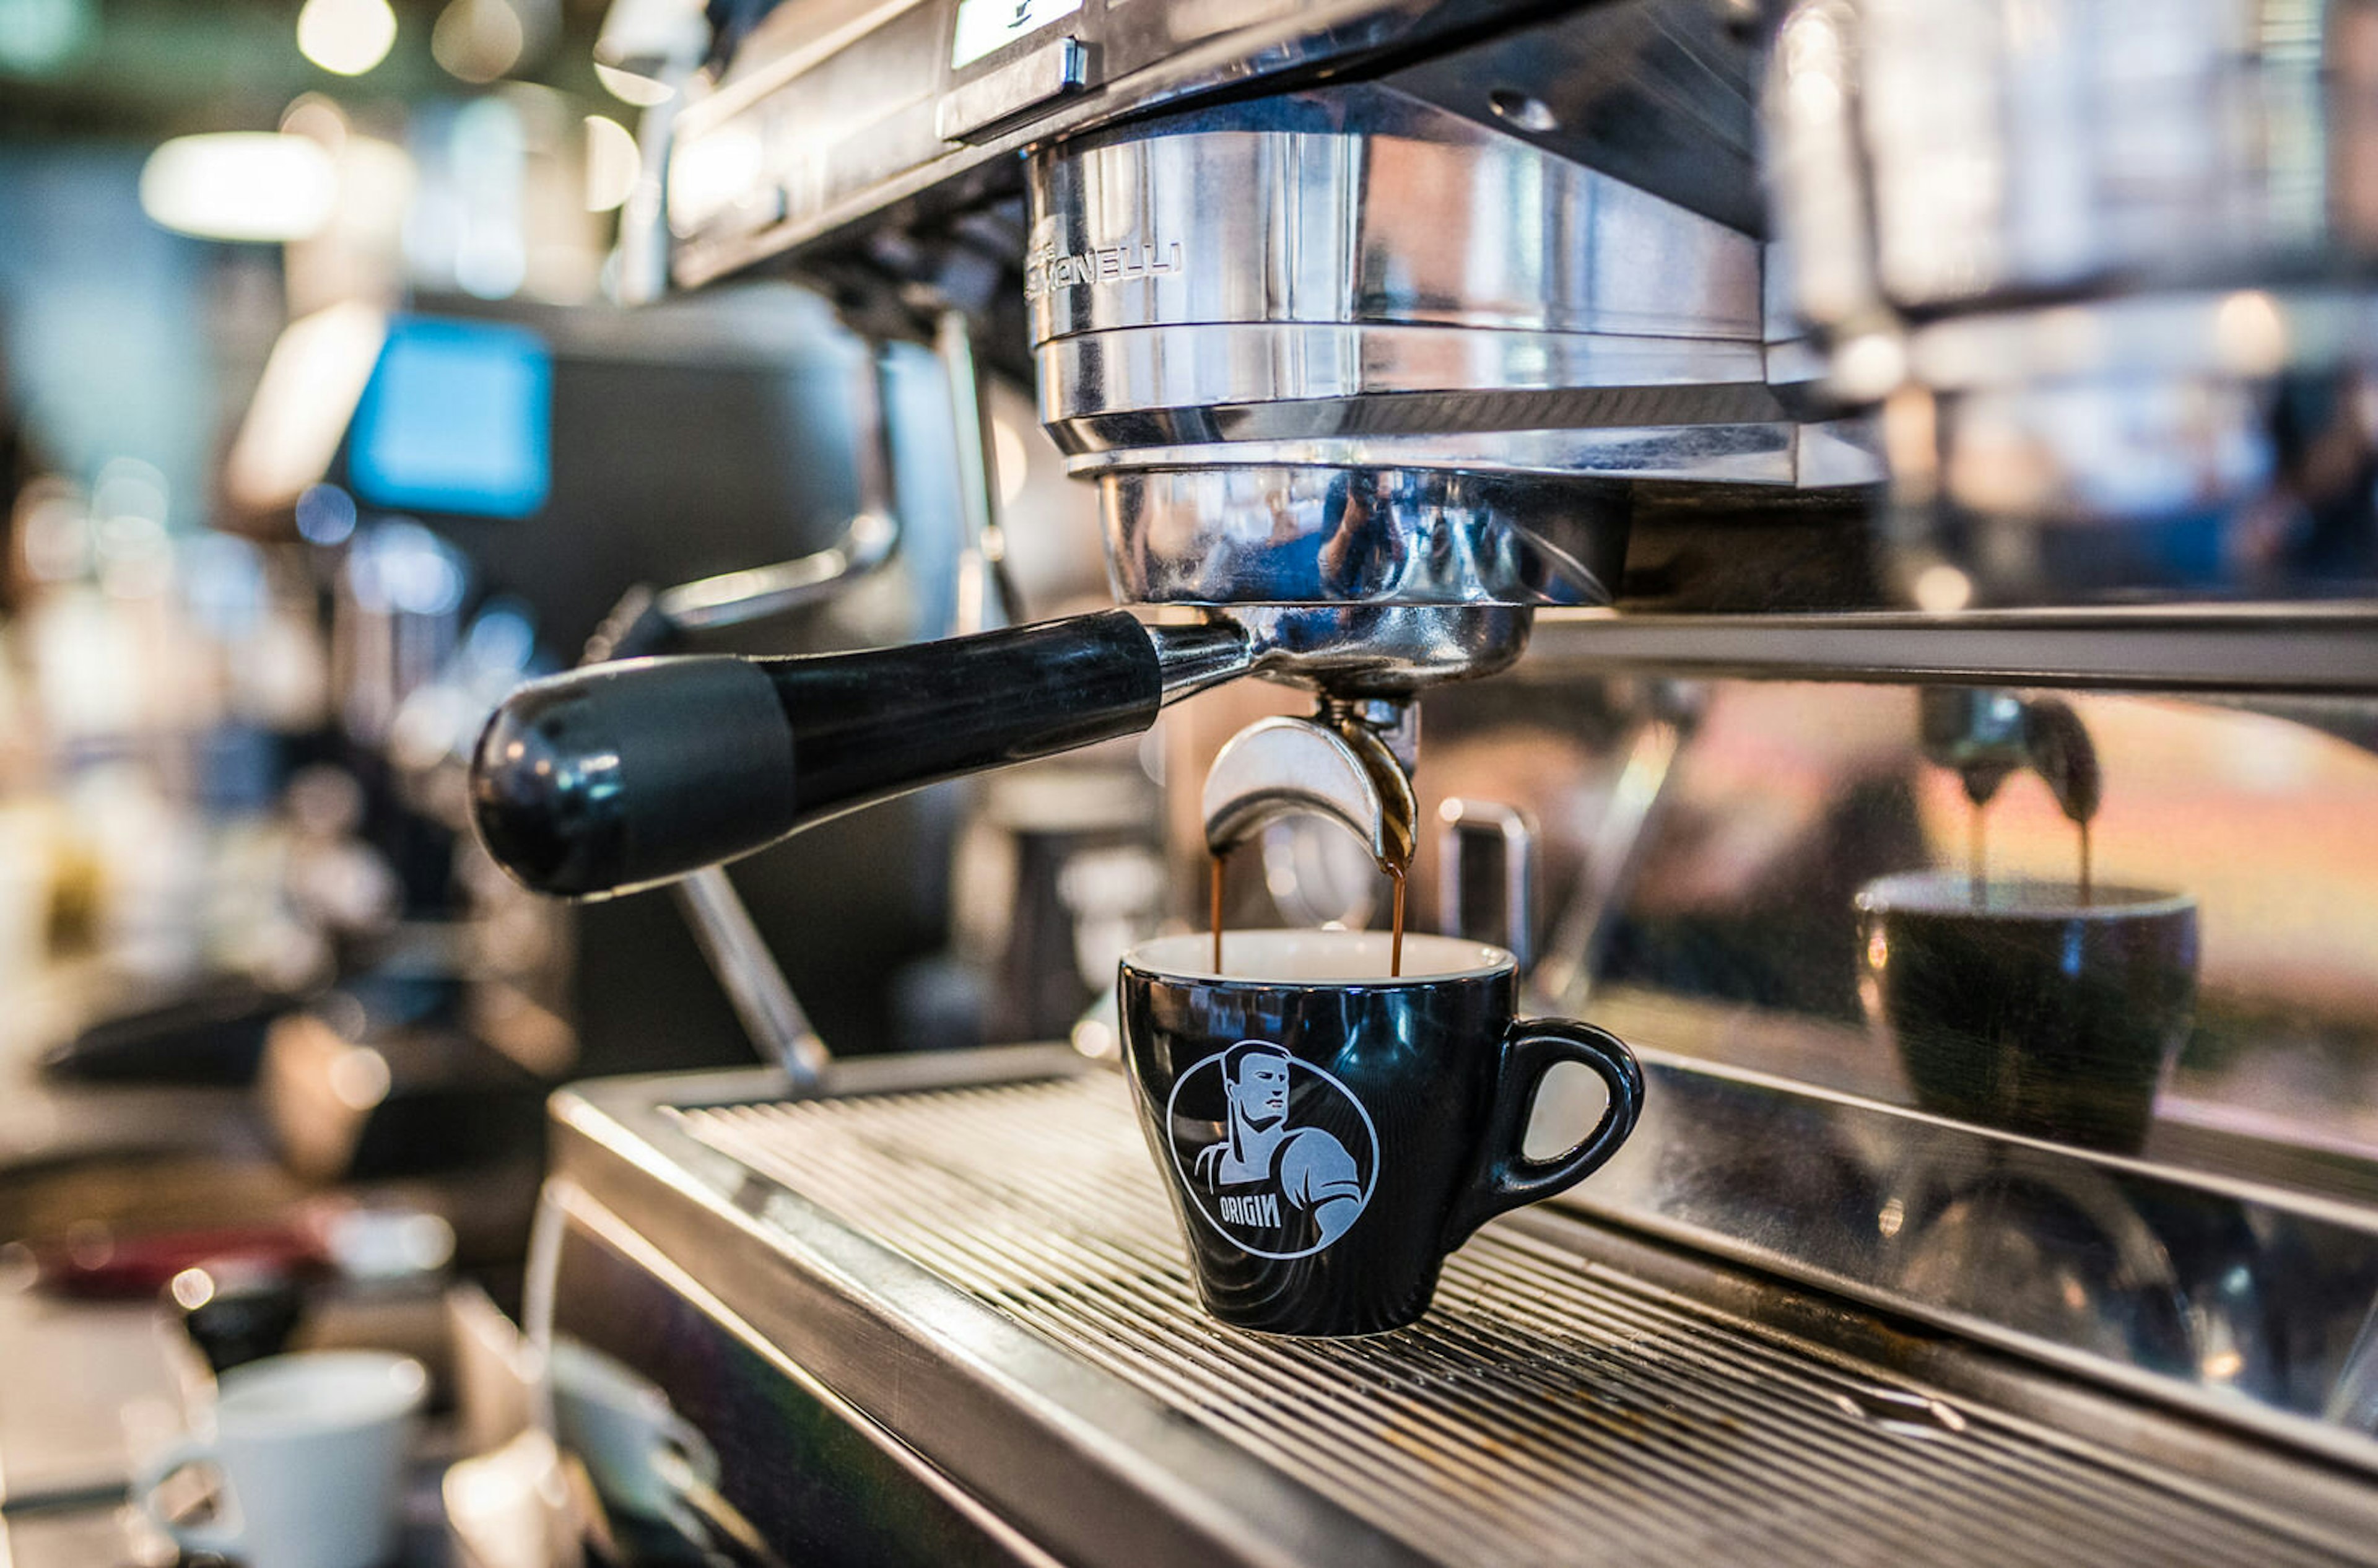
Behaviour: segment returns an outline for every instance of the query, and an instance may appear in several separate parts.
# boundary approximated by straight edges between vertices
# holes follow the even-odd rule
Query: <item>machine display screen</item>
[[[394,321],[352,426],[348,465],[353,487],[366,501],[383,508],[504,518],[528,517],[544,505],[550,487],[552,356],[542,337],[514,325],[414,317]]]

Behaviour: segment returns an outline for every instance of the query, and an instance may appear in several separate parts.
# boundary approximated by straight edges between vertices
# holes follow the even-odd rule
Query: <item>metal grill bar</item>
[[[1987,1409],[1960,1408],[1505,1227],[1490,1227],[1450,1261],[1433,1312],[1416,1327],[1355,1341],[1303,1341],[1239,1334],[1216,1324],[1197,1308],[1176,1227],[1118,1078],[1094,1074],[1055,1081],[678,1112],[692,1135],[811,1201],[1078,1357],[1198,1421],[1422,1552],[1453,1562],[1533,1564],[1606,1557],[1701,1568],[1713,1562],[1805,1563],[2189,1562],[2254,1565],[2337,1561],[2330,1550],[2240,1500],[2166,1482],[2118,1454],[2049,1435]]]

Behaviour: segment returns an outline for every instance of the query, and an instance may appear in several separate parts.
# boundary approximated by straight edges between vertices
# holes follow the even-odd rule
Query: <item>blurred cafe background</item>
[[[2357,3],[1943,5],[1969,31],[1891,0],[1629,0],[1567,6],[968,0],[0,0],[0,1568],[207,1559],[355,1563],[1258,1561],[1215,1510],[1240,1466],[1296,1478],[1279,1561],[2344,1561],[2378,1550],[2378,353],[2366,304],[2374,11]],[[827,1059],[883,1092],[1010,1093],[940,1053],[1049,1047],[1084,1074],[1112,1067],[1116,960],[1160,932],[1227,927],[1386,927],[1377,856],[1309,798],[1221,863],[1200,784],[1234,734],[1315,704],[1294,685],[1232,681],[1171,706],[1147,732],[897,796],[669,887],[570,904],[508,876],[472,828],[473,748],[521,683],[627,653],[817,654],[895,647],[1135,604],[1161,625],[1265,593],[1164,589],[1139,556],[1209,545],[1216,575],[1278,546],[1320,572],[1363,503],[1256,485],[1278,469],[1435,473],[1487,449],[1516,502],[1623,521],[1587,592],[1545,592],[1506,669],[1395,692],[1387,734],[1411,788],[1411,924],[1511,949],[1534,1006],[1616,1031],[1648,1063],[1646,1123],[1610,1171],[1501,1235],[1570,1262],[1558,1287],[1450,1273],[1443,1339],[1243,1349],[1195,1314],[1169,1232],[1041,1244],[1054,1210],[991,1155],[818,1122],[812,1150],[949,1180],[950,1237],[864,1241],[911,1264],[770,1328],[748,1256],[827,1278],[873,1210],[682,1127]],[[2192,1002],[2119,1085],[2025,1057],[1940,1066],[1890,1010],[1884,880],[1915,874],[2188,905]],[[1188,266],[1261,272],[1273,294],[1216,289],[1124,374],[1141,322],[1051,305],[1059,261],[1129,275],[1063,221],[1135,208],[1135,174],[1079,173],[1171,113],[1195,136],[1371,138],[1373,214],[1324,245],[1332,155],[1204,187]],[[1639,385],[1529,347],[1427,360],[1519,377],[1404,416],[1381,348],[1277,348],[1255,393],[1224,331],[1285,329],[1323,256],[1387,257],[1348,292],[1344,320],[1534,330],[1514,256],[1603,272],[1560,302],[1579,341],[1685,344]],[[262,1368],[402,1461],[270,1451],[218,1376]],[[1076,1495],[999,1454],[1092,1408],[1091,1385],[1132,1391]],[[1565,233],[1512,148],[1591,186],[1620,238]],[[1152,486],[1194,469],[1237,533],[1194,533]],[[659,1073],[637,1116],[558,1090]],[[919,1396],[982,1359],[1007,1406]],[[744,1230],[678,1250],[669,1203]],[[344,1513],[380,1531],[366,1552],[310,1536]],[[1220,1454],[1163,1446],[1158,1410]],[[1928,101],[1922,61],[1967,62]]]
[[[98,1563],[171,1548],[115,1516],[142,1420],[179,1427],[186,1374],[291,1347],[392,1347],[427,1362],[450,1411],[452,1313],[516,1314],[550,1088],[577,1076],[752,1062],[752,1046],[666,892],[573,909],[525,893],[475,850],[462,820],[462,761],[496,700],[528,676],[570,666],[622,596],[831,549],[870,485],[898,484],[905,525],[897,557],[831,600],[718,645],[776,652],[913,641],[950,628],[959,583],[951,413],[928,350],[876,352],[792,284],[763,281],[630,312],[617,302],[649,258],[620,213],[656,201],[655,136],[672,90],[595,61],[602,0],[11,1],[0,7],[0,1562]],[[1020,798],[1002,815],[947,789],[879,808],[737,868],[737,882],[820,1032],[854,1055],[1017,1037],[1069,1024],[1089,991],[1070,955],[1033,1014],[991,1004],[1004,915],[961,930],[951,891],[968,856],[998,878],[1029,856],[1055,914],[1055,858],[1092,844],[1110,856],[1098,921],[1129,923],[1154,901],[1145,779],[1132,756],[1093,778],[1081,807]],[[1048,614],[1103,589],[1091,501],[1063,484],[1020,392],[993,413],[1008,500],[1044,496],[1051,533],[1018,544],[1009,566]],[[709,35],[699,6],[660,6],[664,22]],[[198,1333],[174,1346],[150,1333],[159,1310]]]

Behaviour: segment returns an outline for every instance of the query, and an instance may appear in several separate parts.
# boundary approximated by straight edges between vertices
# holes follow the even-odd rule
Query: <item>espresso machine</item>
[[[530,887],[587,898],[676,880],[903,790],[1163,726],[1168,822],[1183,911],[1204,908],[1200,869],[1260,843],[1273,914],[1296,908],[1271,853],[1313,822],[1363,861],[1431,880],[1437,923],[1525,954],[1532,1000],[1627,1035],[1649,1079],[1634,1141],[1583,1187],[1490,1226],[1450,1261],[1435,1311],[1412,1329],[1327,1344],[1234,1334],[1203,1318],[1100,1028],[1063,1044],[594,1083],[563,1094],[531,1274],[531,1331],[628,1363],[715,1450],[658,1532],[696,1560],[1130,1563],[2360,1560],[2378,1553],[2378,1167],[2350,1132],[2265,1113],[2228,1034],[2202,1051],[2240,925],[2207,923],[2206,998],[2186,1062],[2145,1065],[2137,1118],[2060,1119],[2054,1055],[1935,1068],[1855,1024],[1885,962],[1851,891],[1929,854],[1948,801],[1978,891],[2035,815],[2115,839],[2129,782],[2240,743],[2300,758],[2296,799],[2378,740],[2370,291],[2361,281],[2378,10],[2353,5],[1615,0],[1606,4],[924,0],[872,9],[782,3],[618,8],[607,62],[676,86],[647,134],[667,174],[625,245],[670,289],[780,271],[819,289],[860,333],[936,344],[966,432],[980,375],[1027,379],[1058,461],[1098,496],[1116,610],[853,655],[598,664],[515,692],[481,739],[472,789],[481,838]],[[987,466],[958,485],[988,583],[1006,531]],[[1760,887],[1711,916],[1711,869],[1757,863]],[[2353,1057],[2356,983],[2339,980],[2330,1057]],[[1837,823],[1769,853],[1767,824]]]

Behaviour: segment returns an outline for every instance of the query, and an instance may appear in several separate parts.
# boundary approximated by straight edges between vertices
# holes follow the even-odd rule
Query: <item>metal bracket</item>
[[[1676,757],[1698,715],[1697,694],[1688,685],[1667,688],[1654,712],[1637,728],[1627,760],[1589,849],[1575,893],[1549,933],[1543,960],[1526,976],[1526,993],[1537,1004],[1560,1016],[1580,1016],[1597,976],[1612,931],[1639,875],[1668,795]]]
[[[1536,832],[1526,813],[1499,802],[1448,796],[1438,809],[1439,931],[1500,944],[1512,953],[1523,974],[1533,964],[1535,953],[1533,910],[1536,867]],[[1500,868],[1501,914],[1499,929],[1476,929],[1465,915],[1472,905],[1470,892],[1483,853],[1492,852]]]

